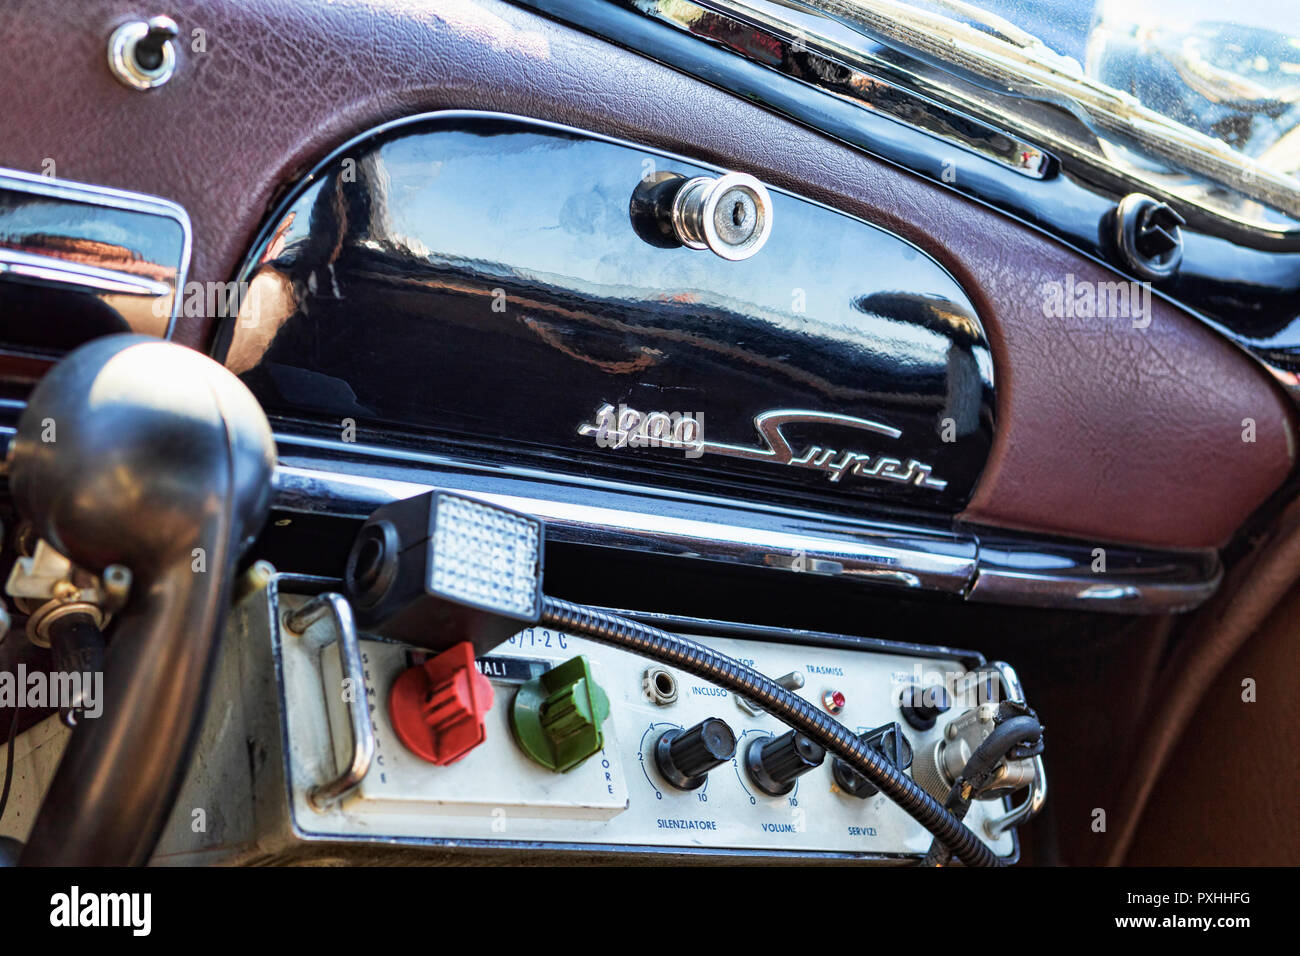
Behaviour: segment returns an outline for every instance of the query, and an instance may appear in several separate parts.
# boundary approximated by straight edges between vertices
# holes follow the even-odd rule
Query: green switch
[[[512,730],[519,745],[536,762],[557,772],[567,772],[603,747],[604,738],[600,727],[609,714],[609,703],[605,692],[593,679],[587,659],[580,655],[551,669],[520,687],[515,697],[510,715]]]

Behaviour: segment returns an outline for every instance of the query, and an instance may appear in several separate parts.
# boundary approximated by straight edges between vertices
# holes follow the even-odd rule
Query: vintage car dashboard
[[[67,108],[13,121],[0,154],[0,412],[10,438],[42,373],[77,344],[116,331],[152,332],[209,355],[242,381],[269,419],[276,445],[270,520],[254,550],[263,579],[233,615],[213,694],[244,705],[236,722],[211,711],[181,806],[228,799],[229,828],[195,840],[173,816],[158,862],[321,860],[344,849],[625,852],[894,861],[924,858],[930,836],[883,797],[863,796],[830,758],[791,791],[744,748],[783,736],[775,718],[667,668],[663,683],[637,659],[559,628],[528,630],[476,665],[500,700],[582,658],[614,717],[586,769],[556,778],[519,754],[522,732],[497,708],[486,748],[442,776],[412,756],[385,704],[402,673],[427,663],[422,651],[357,627],[337,605],[291,627],[294,610],[343,586],[353,537],[376,508],[433,491],[457,494],[543,520],[551,580],[580,584],[591,567],[638,580],[602,601],[736,655],[863,733],[908,726],[908,765],[928,774],[968,714],[960,707],[894,724],[930,669],[953,697],[983,680],[1024,699],[1014,671],[949,633],[895,619],[885,641],[868,618],[841,627],[740,618],[748,591],[874,607],[941,608],[942,618],[1000,605],[1137,615],[1190,611],[1216,592],[1225,561],[1286,493],[1296,454],[1287,361],[1254,348],[1231,316],[1231,279],[1200,274],[1218,243],[1198,220],[1187,225],[1187,272],[1155,290],[1091,234],[1112,227],[1117,204],[1043,150],[1029,172],[1090,225],[1071,236],[1014,202],[1002,179],[1017,144],[963,125],[956,186],[936,175],[954,140],[940,123],[861,143],[770,77],[766,103],[740,98],[669,66],[702,31],[672,24],[666,5],[553,5],[562,23],[509,3],[454,3],[429,13],[386,2],[358,21],[325,4],[256,3],[189,10],[222,42],[180,55],[174,79],[143,96],[98,71]],[[658,739],[725,718],[742,744],[698,794],[654,761]],[[1019,852],[1013,828],[1041,808],[1047,785],[1039,757],[1029,797],[981,803],[969,819],[1002,860]],[[51,724],[29,732],[19,762],[29,786],[17,798],[34,813],[67,735]],[[99,155],[77,153],[80,124],[108,103],[119,118]],[[20,51],[5,78],[28,85],[49,74]],[[753,56],[702,43],[746,84]],[[162,124],[176,151],[141,151],[137,137]],[[226,127],[257,148],[202,149]],[[597,38],[607,17],[629,20],[621,45]],[[280,64],[267,84],[241,78],[250,63]],[[360,677],[361,701],[338,701],[329,688]],[[708,588],[726,592],[726,613],[700,613]],[[91,17],[109,28],[128,11],[107,1]],[[925,161],[906,162],[918,134],[936,142]],[[305,60],[284,46],[289,35],[322,51]],[[23,21],[35,45],[59,24]],[[1242,253],[1265,276],[1268,249]],[[680,587],[692,601],[660,600]]]
[[[394,122],[339,147],[281,203],[239,273],[230,317],[219,332],[214,351],[246,382],[280,426],[281,494],[313,512],[364,516],[419,465],[441,471],[439,482],[520,503],[551,520],[556,540],[589,543],[614,536],[645,550],[1039,605],[1184,610],[1212,591],[1219,565],[1209,550],[1161,553],[1107,540],[1106,573],[1098,578],[1093,545],[976,528],[960,520],[987,465],[997,430],[995,361],[971,298],[939,263],[899,235],[782,191],[770,191],[772,235],[762,252],[738,262],[681,245],[655,207],[654,190],[726,171],[584,132],[511,116],[446,112]],[[328,474],[297,466],[297,451],[333,458]],[[538,178],[574,189],[537,189]]]

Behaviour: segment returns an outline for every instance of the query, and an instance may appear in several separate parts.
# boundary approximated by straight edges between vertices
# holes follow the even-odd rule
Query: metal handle
[[[352,729],[352,758],[346,769],[335,778],[312,788],[308,795],[311,805],[318,810],[328,809],[361,784],[370,768],[375,750],[375,737],[366,704],[364,676],[354,617],[350,604],[342,594],[332,592],[316,596],[296,610],[287,612],[284,619],[286,629],[301,636],[316,622],[327,616],[332,616],[336,627],[342,676],[361,692],[346,701]]]
[[[1034,757],[1034,779],[1030,786],[1029,794],[1025,801],[1002,816],[986,820],[984,827],[990,837],[996,839],[1004,832],[1029,820],[1042,810],[1047,798],[1047,780],[1042,755]],[[993,661],[977,672],[992,672],[998,676],[1003,686],[1007,700],[1026,703],[1023,687],[1013,667],[1005,662]]]
[[[1035,816],[1044,806],[1047,796],[1047,784],[1044,764],[1041,755],[1034,758],[1034,779],[1030,787],[1029,795],[1023,803],[1002,816],[986,820],[985,829],[989,836],[995,839],[1008,829],[1015,827]]]

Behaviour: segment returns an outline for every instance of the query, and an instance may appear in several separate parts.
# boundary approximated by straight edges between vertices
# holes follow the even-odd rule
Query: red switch
[[[463,641],[420,665],[409,668],[396,679],[389,695],[389,715],[395,731],[407,748],[434,765],[447,765],[460,759],[485,740],[484,716],[491,707],[494,695],[490,682],[476,669],[473,645]]]

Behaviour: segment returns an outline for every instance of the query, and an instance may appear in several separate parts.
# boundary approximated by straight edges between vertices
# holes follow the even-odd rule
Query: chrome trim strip
[[[1218,556],[1212,551],[1160,554],[1108,547],[1105,572],[1092,572],[1093,550],[1078,545],[1016,541],[1014,546],[982,535],[893,527],[865,520],[751,509],[741,503],[725,508],[674,499],[672,516],[652,509],[655,499],[643,498],[633,507],[564,501],[545,496],[547,485],[539,481],[524,483],[537,494],[513,494],[487,490],[455,473],[438,473],[438,485],[342,471],[344,463],[330,460],[328,469],[280,463],[274,475],[274,507],[283,511],[361,518],[387,502],[442,487],[527,513],[546,521],[553,541],[591,547],[607,547],[760,568],[771,568],[950,594],[981,602],[1134,614],[1189,611],[1213,594],[1222,576]],[[615,495],[591,488],[591,500]]]
[[[889,65],[864,52],[836,43],[834,39],[750,7],[742,9],[703,0],[642,0],[631,5],[643,16],[704,41],[725,47],[728,51],[861,108],[916,129],[979,156],[1027,178],[1044,179],[1054,167],[1054,160],[1047,150],[968,112],[960,111],[884,78]],[[760,50],[726,42],[730,36],[742,36],[747,29],[760,32],[769,45]],[[809,65],[802,76],[793,72],[790,64],[800,57]],[[867,63],[877,68],[873,73],[860,68],[856,63]]]
[[[156,196],[74,181],[7,168],[0,168],[0,187],[22,191],[54,198],[124,209],[149,214],[167,216],[176,219],[183,227],[188,240],[191,235],[189,218],[184,208],[173,202]],[[186,267],[190,260],[186,255]],[[188,254],[189,243],[185,247]]]
[[[1108,611],[1120,613],[1175,613],[1195,608],[1216,592],[1223,573],[1217,552],[1209,550],[1156,554],[1120,548],[1056,544],[1045,545],[1019,543],[1014,547],[980,533],[978,571],[967,597],[976,602]],[[1098,552],[1104,552],[1104,562],[1097,571]]]
[[[571,544],[632,549],[658,554],[839,577],[954,593],[964,592],[976,569],[973,541],[923,531],[911,536],[873,529],[865,523],[827,521],[825,526],[810,530],[806,521],[774,522],[736,508],[734,520],[727,523],[517,495],[488,492],[479,489],[419,483],[280,465],[273,476],[274,506],[282,510],[364,516],[388,501],[414,496],[439,487],[533,515],[547,522],[550,540]]]
[[[11,276],[18,279],[52,284],[76,290],[82,290],[95,294],[118,294],[156,297],[168,295],[171,291],[167,284],[117,271],[53,257],[27,253],[16,250],[0,248],[0,280]]]

